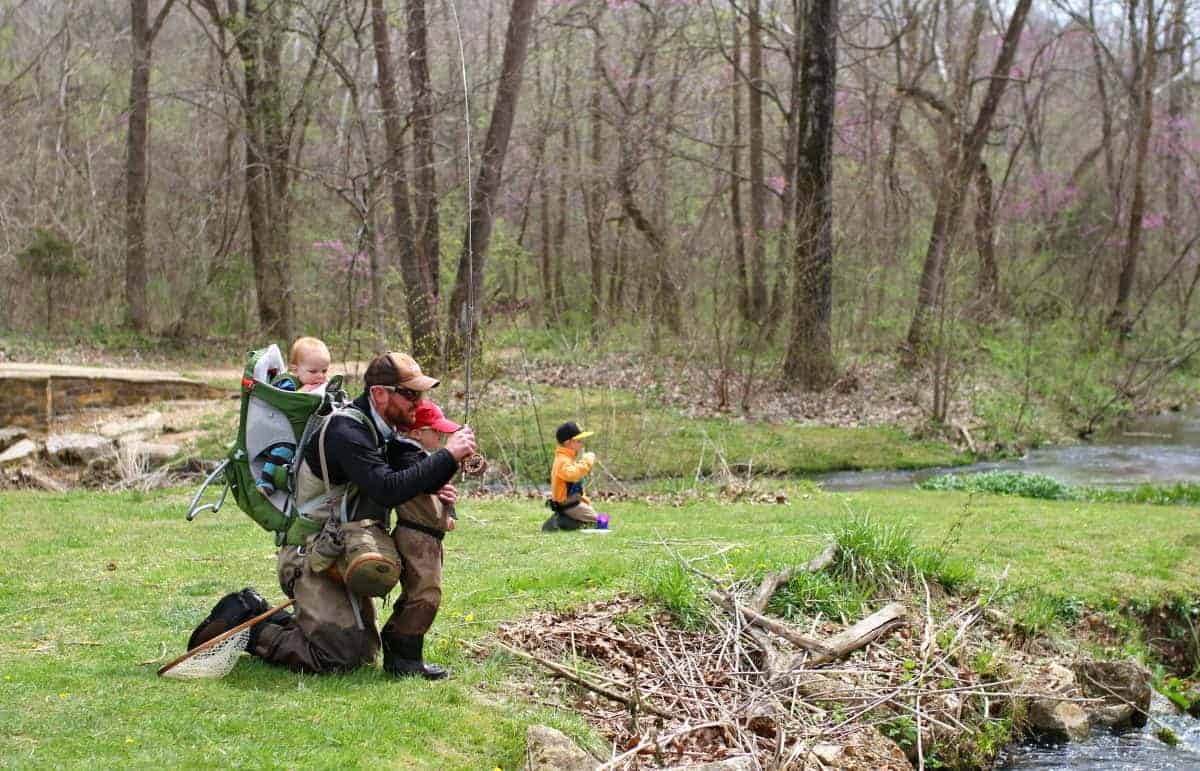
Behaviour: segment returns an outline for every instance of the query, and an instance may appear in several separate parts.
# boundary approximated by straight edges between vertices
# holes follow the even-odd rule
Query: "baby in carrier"
[[[316,391],[325,385],[331,361],[331,355],[326,345],[319,339],[312,337],[299,337],[291,347],[289,357],[289,371],[275,378],[270,385],[282,390],[308,392]],[[257,487],[267,497],[278,489],[286,489],[288,467],[294,456],[296,446],[290,443],[278,443],[267,449],[267,455]]]

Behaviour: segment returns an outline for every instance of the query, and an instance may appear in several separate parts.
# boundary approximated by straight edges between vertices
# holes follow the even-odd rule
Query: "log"
[[[894,602],[889,604],[823,643],[827,652],[819,652],[808,663],[813,666],[842,658],[906,623],[906,609],[902,603]]]
[[[709,594],[710,599],[736,613],[740,613],[749,623],[758,626],[803,649],[820,654],[831,655],[836,651],[820,641],[802,634],[787,624],[767,617],[747,606],[737,604],[731,596],[721,591],[714,591]]]

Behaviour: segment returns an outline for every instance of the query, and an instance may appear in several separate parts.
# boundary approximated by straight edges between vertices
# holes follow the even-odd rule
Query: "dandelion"
[[[66,692],[62,692],[59,694],[60,698],[60,699],[64,700],[68,698],[69,694]]]
[[[133,744],[135,740],[131,737],[126,736],[128,737],[125,738],[125,743],[128,744]]]
[[[465,614],[464,617],[464,621],[468,623],[474,622],[474,618],[475,618],[473,614]]]

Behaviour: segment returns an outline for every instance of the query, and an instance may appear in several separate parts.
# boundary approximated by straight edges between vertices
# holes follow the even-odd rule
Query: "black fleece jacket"
[[[377,442],[373,430],[348,416],[338,416],[332,419],[325,436],[325,450],[331,485],[353,483],[365,498],[358,507],[357,518],[373,517],[380,518],[391,508],[421,494],[433,494],[451,480],[458,469],[458,463],[447,450],[441,449],[426,457],[423,453],[401,451],[404,440],[394,439],[387,443]],[[322,479],[318,434],[308,443],[304,455],[309,468]],[[366,392],[351,403],[371,420],[371,409],[368,396]]]

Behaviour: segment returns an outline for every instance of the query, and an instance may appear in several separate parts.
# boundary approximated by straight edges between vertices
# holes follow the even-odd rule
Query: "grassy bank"
[[[668,549],[700,560],[696,564],[713,575],[746,576],[809,559],[846,519],[870,515],[881,522],[911,524],[914,538],[972,564],[981,581],[1007,573],[1013,614],[1066,613],[1090,604],[1101,607],[1195,596],[1200,587],[1200,514],[1185,508],[1034,500],[1000,496],[912,491],[794,495],[788,505],[725,504],[705,499],[679,505],[637,502],[611,503],[615,529],[606,536],[566,535],[548,538],[536,532],[545,510],[533,500],[475,500],[462,507],[463,526],[447,540],[446,600],[432,635],[430,656],[455,668],[455,678],[442,684],[390,681],[374,668],[344,676],[316,678],[288,674],[247,659],[222,681],[187,683],[157,680],[153,669],[180,651],[189,631],[222,592],[253,583],[270,599],[279,597],[269,537],[232,507],[189,524],[182,519],[190,490],[146,494],[0,494],[0,548],[7,566],[0,576],[0,716],[7,728],[0,738],[0,765],[15,767],[148,766],[374,766],[416,768],[518,768],[526,724],[544,722],[585,740],[596,741],[578,719],[526,700],[504,661],[470,659],[460,641],[478,639],[503,620],[521,617],[536,607],[564,607],[621,590],[641,591],[657,585],[672,562]]]
[[[476,431],[482,452],[509,481],[521,484],[547,484],[555,446],[553,429],[568,419],[598,433],[588,440],[588,448],[596,452],[604,467],[593,476],[592,489],[621,488],[612,477],[630,482],[671,478],[688,480],[731,472],[741,474],[806,475],[845,470],[900,469],[964,465],[975,458],[944,441],[913,438],[893,427],[824,427],[789,421],[773,423],[725,418],[695,418],[627,392],[598,389],[535,387],[536,412],[526,391],[486,397],[472,407],[471,425]],[[198,421],[191,451],[205,459],[221,458],[236,432],[238,401],[218,402]],[[461,419],[461,405],[445,399],[449,416]],[[169,403],[156,406],[169,413]]]
[[[910,438],[900,429],[885,427],[823,427],[788,420],[775,423],[728,418],[696,418],[661,405],[644,395],[614,390],[534,386],[518,400],[487,402],[477,405],[471,419],[485,455],[501,462],[521,480],[542,481],[547,478],[554,451],[553,431],[562,421],[573,420],[598,434],[586,442],[612,474],[620,479],[693,478],[731,470],[776,475],[801,475],[843,470],[903,469],[966,464],[974,458],[945,442]],[[602,483],[606,475],[597,474],[597,480]]]

